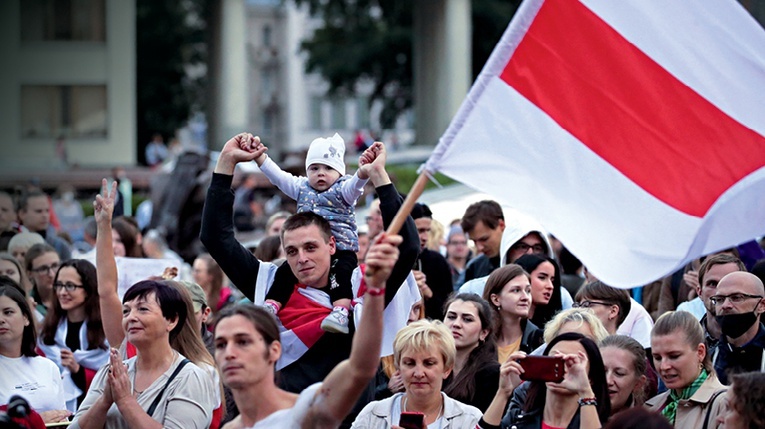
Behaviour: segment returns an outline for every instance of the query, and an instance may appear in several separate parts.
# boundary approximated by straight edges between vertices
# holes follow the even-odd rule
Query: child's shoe
[[[321,324],[321,329],[327,332],[349,334],[349,326],[348,328],[349,321],[348,317],[349,313],[348,309],[340,306],[336,306],[329,315],[325,317]]]
[[[279,310],[279,307],[273,302],[269,300],[268,300],[264,302],[263,307],[264,309],[275,316],[276,316]]]

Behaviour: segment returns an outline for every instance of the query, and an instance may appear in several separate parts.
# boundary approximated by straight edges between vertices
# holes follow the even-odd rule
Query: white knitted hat
[[[341,176],[345,175],[345,166],[344,161],[345,145],[344,141],[340,135],[335,132],[334,136],[326,138],[316,138],[311,143],[306,158],[306,162],[305,166],[307,170],[310,165],[315,164],[322,164],[330,167],[339,172]]]

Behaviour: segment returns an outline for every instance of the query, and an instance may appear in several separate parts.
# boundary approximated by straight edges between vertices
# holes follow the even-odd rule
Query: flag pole
[[[402,205],[389,226],[386,231],[387,235],[397,234],[403,225],[407,216],[411,213],[414,205],[422,194],[427,183],[428,179],[427,171],[423,170],[416,180],[412,188],[405,199]]]

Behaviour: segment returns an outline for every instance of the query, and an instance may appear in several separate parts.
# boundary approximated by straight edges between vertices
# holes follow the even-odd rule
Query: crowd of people
[[[427,205],[417,202],[397,233],[385,232],[404,203],[386,169],[386,146],[379,141],[363,146],[356,172],[346,175],[345,142],[337,135],[312,141],[305,160],[305,178],[282,171],[259,138],[243,132],[225,143],[213,172],[201,216],[200,239],[206,251],[184,262],[157,231],[143,229],[122,210],[117,183],[104,180],[94,203],[93,221],[81,228],[92,249],[72,248],[51,223],[52,213],[71,211],[72,195],[66,194],[58,204],[39,188],[16,197],[0,191],[0,408],[11,412],[20,397],[32,407],[28,417],[14,417],[19,424],[67,424],[73,428],[445,428],[765,428],[765,287],[765,251],[751,243],[704,256],[665,278],[629,289],[615,288],[598,279],[536,221],[490,200],[473,203],[449,225],[440,225]],[[264,237],[255,248],[238,242],[239,226],[252,220],[237,211],[239,191],[233,187],[236,166],[252,160],[295,206],[295,213],[275,211],[262,230]],[[364,225],[357,225],[355,207],[366,200],[369,187],[375,190]],[[160,269],[147,263],[153,258],[168,263]],[[249,193],[257,183],[245,180],[241,184]]]

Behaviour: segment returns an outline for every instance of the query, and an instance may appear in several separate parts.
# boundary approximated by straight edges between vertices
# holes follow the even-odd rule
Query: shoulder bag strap
[[[147,412],[148,416],[152,416],[169,385],[182,369],[186,364],[190,363],[189,359],[184,359],[176,368],[174,372],[170,376],[165,385],[153,402]]]
[[[713,407],[715,401],[719,395],[727,391],[727,389],[723,389],[718,391],[714,393],[710,399],[705,418],[703,426],[703,429],[707,429],[708,428],[709,420],[711,415],[711,411]]]

